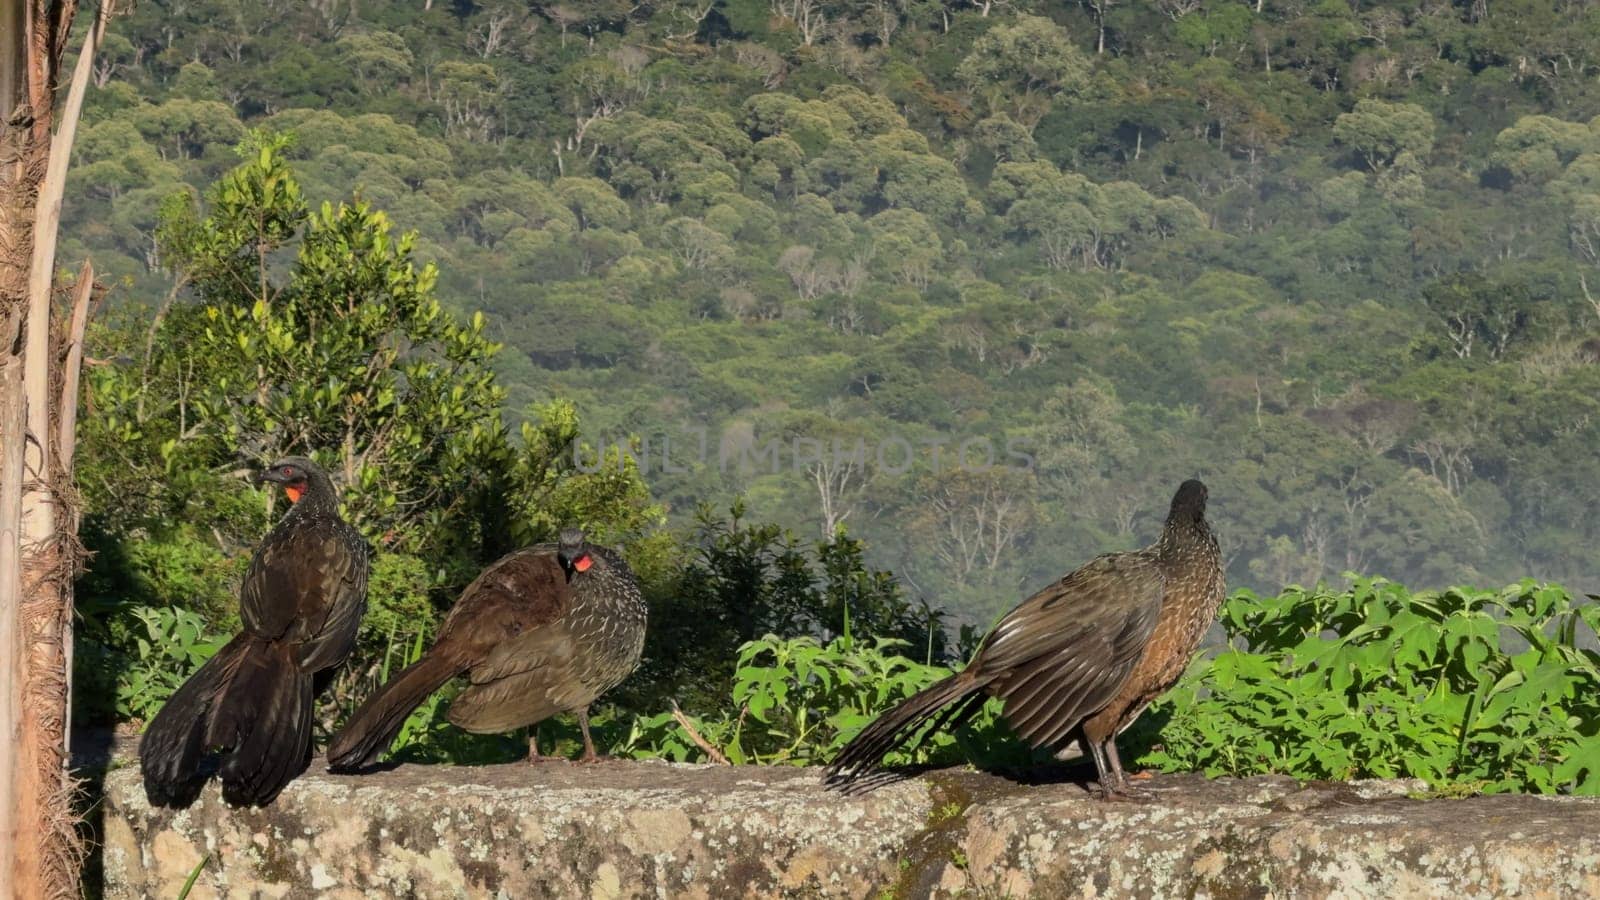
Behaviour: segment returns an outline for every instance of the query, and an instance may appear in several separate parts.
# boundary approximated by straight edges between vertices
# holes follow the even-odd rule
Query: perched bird
[[[244,629],[195,672],[154,716],[141,739],[139,754],[146,794],[152,805],[184,808],[193,803],[210,774],[208,762],[216,755],[224,800],[233,805],[266,805],[311,762],[313,699],[353,648],[366,601],[370,551],[359,533],[340,518],[334,488],[327,475],[310,460],[290,456],[259,474],[259,480],[280,485],[292,506],[260,544],[245,573],[239,596]]]
[[[871,771],[886,753],[944,710],[927,733],[965,720],[990,696],[1004,700],[1003,717],[1031,746],[1058,749],[1081,738],[1095,761],[1103,798],[1134,794],[1118,757],[1115,739],[1150,703],[1176,682],[1216,613],[1225,592],[1218,543],[1204,516],[1208,491],[1200,481],[1184,481],[1174,497],[1160,539],[1142,550],[1100,556],[1022,602],[1000,620],[966,668],[909,698],[871,723],[842,750],[829,769],[830,782],[846,784]]]
[[[584,743],[583,762],[599,759],[589,732],[588,708],[595,699],[625,679],[640,662],[648,611],[636,581],[625,562],[613,550],[588,543],[580,529],[563,530],[558,543],[534,545],[511,553],[488,567],[466,588],[446,618],[431,649],[365,700],[334,738],[327,754],[333,771],[350,771],[370,766],[388,749],[412,710],[451,678],[466,673],[471,684],[450,703],[449,722],[473,733],[498,733],[536,724],[561,712],[576,712]],[[535,734],[530,737],[530,761],[540,759]]]

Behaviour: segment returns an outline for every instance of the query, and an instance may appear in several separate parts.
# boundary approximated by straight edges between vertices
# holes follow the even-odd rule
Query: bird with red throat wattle
[[[327,474],[308,458],[286,457],[259,473],[259,481],[280,486],[292,505],[262,541],[247,568],[240,588],[240,613],[244,628],[182,684],[146,727],[138,752],[147,797],[152,805],[182,808],[192,804],[215,768],[224,800],[233,805],[268,805],[287,784],[307,768],[311,759],[314,696],[353,649],[366,602],[370,550],[360,534],[339,516],[337,493]]]
[[[330,742],[328,758],[334,771],[352,771],[371,766],[391,745],[413,709],[452,678],[465,674],[469,684],[449,705],[448,720],[472,733],[498,733],[536,724],[559,713],[576,714],[584,745],[583,762],[599,759],[589,730],[588,707],[600,696],[624,680],[640,662],[648,610],[634,575],[617,552],[589,542],[579,528],[564,529],[558,542],[534,545],[514,552],[491,564],[466,588],[448,614],[430,650],[366,699]],[[540,760],[536,737],[530,737],[529,759]]]

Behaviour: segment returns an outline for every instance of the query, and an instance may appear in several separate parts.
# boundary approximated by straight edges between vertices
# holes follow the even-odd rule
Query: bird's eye
[[[294,470],[292,466],[285,466],[281,468],[282,474],[288,476],[293,474]]]

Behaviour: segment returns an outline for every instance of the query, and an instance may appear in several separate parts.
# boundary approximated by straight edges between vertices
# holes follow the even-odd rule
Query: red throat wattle
[[[291,503],[297,503],[305,491],[303,485],[286,485],[284,491]]]
[[[592,565],[592,559],[587,553],[577,558],[573,563],[573,568],[579,572],[586,572]]]

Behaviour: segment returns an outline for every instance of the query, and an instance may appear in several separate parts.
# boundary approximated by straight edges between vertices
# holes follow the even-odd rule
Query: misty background
[[[751,0],[646,3],[174,1],[141,3],[108,34],[73,162],[62,259],[92,258],[113,279],[116,315],[138,321],[189,297],[162,266],[155,235],[164,198],[205,186],[239,162],[232,149],[250,127],[294,132],[292,160],[309,202],[364,199],[419,235],[418,257],[438,262],[441,300],[456,313],[484,312],[512,418],[553,397],[574,401],[591,445],[644,438],[645,482],[673,528],[744,496],[747,515],[818,539],[842,525],[920,598],[980,622],[1095,554],[1148,542],[1182,478],[1206,479],[1232,585],[1268,590],[1363,572],[1422,588],[1540,578],[1600,591],[1600,203],[1600,8],[1561,3],[1087,1],[1083,3]],[[1030,465],[951,466],[947,455],[968,441],[1027,448]],[[795,459],[795,441],[870,447],[868,461]],[[757,453],[776,441],[780,465],[718,465],[718,453]],[[873,451],[893,440],[917,448],[912,465],[879,466]],[[659,435],[684,449],[661,465]]]

